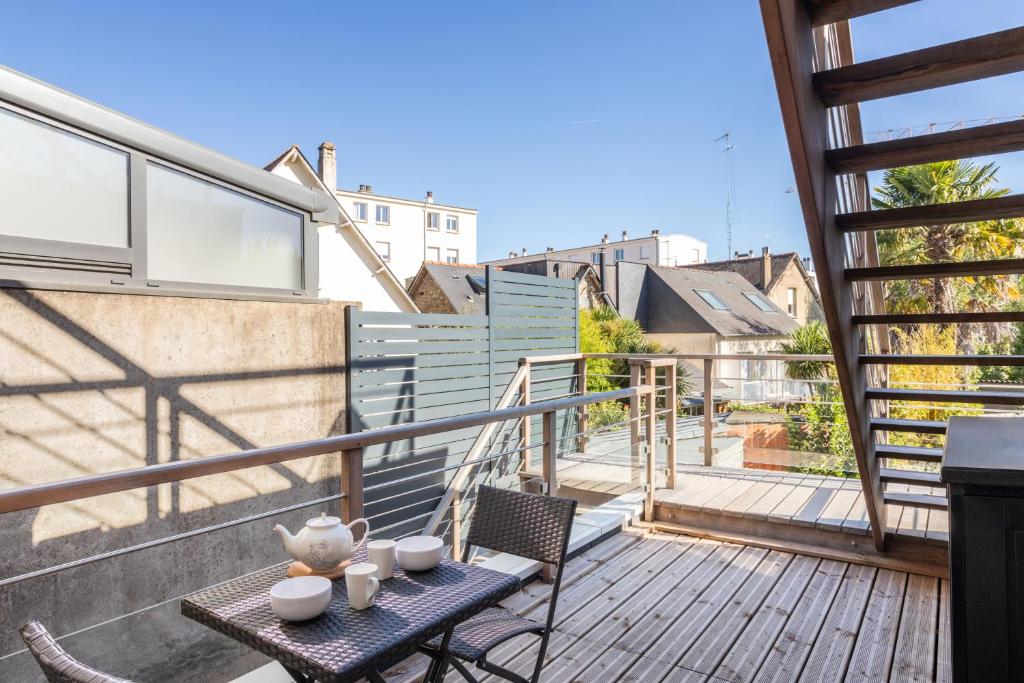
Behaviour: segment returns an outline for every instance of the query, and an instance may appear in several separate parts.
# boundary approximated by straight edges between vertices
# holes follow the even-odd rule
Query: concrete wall
[[[6,488],[342,433],[346,430],[344,305],[260,302],[0,289],[0,487]],[[136,680],[226,681],[265,662],[265,658],[180,616],[178,598],[196,590],[288,559],[271,527],[279,519],[294,530],[316,512],[337,510],[337,503],[329,503],[27,581],[0,591],[0,682],[42,680],[28,654],[8,655],[22,649],[15,629],[31,617],[42,621],[61,637],[64,648],[96,667]],[[324,456],[4,515],[0,524],[0,578],[337,493],[339,488],[337,458]]]

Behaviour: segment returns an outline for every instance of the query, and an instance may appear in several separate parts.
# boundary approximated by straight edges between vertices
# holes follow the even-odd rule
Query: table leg
[[[438,657],[433,657],[423,680],[424,683],[438,683],[442,681],[447,671],[450,655],[448,649],[454,629],[454,627],[446,632],[438,651]]]
[[[385,679],[377,672],[372,672],[368,674],[367,673],[366,677],[370,683],[386,683]]]

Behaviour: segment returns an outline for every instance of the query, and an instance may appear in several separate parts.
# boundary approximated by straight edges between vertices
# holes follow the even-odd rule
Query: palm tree
[[[878,236],[879,253],[882,264],[891,265],[982,260],[1011,257],[1020,253],[1024,232],[1020,218],[945,225],[929,225],[881,232]],[[885,172],[881,186],[876,188],[872,203],[875,209],[889,209],[993,198],[1005,195],[1010,191],[995,185],[998,168],[993,164],[978,165],[969,160],[956,160],[891,169]],[[943,313],[953,312],[960,308],[983,309],[1017,295],[1015,280],[1006,275],[969,279],[958,285],[950,278],[893,282],[887,289],[887,302],[891,311],[926,310]]]
[[[779,352],[788,355],[832,355],[831,343],[825,325],[819,321],[811,321],[792,332],[779,346]],[[825,361],[803,360],[785,361],[785,371],[787,378],[795,380],[821,380],[829,377],[833,364]]]

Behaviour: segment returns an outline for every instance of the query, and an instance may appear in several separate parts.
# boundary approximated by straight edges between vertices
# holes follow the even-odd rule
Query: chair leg
[[[463,678],[471,683],[479,683],[478,679],[456,658],[451,658],[450,663],[463,677]]]
[[[453,628],[445,632],[444,636],[435,656],[431,654],[431,662],[423,679],[423,683],[434,683],[443,680],[446,673],[451,656],[448,650],[451,638],[455,629]]]
[[[477,667],[491,674],[510,681],[514,683],[530,683],[527,679],[503,667],[491,663],[484,660],[477,662]]]

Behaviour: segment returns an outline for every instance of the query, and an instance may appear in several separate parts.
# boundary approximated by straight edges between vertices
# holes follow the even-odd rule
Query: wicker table
[[[374,606],[361,612],[349,608],[344,578],[334,581],[332,602],[321,616],[305,622],[287,622],[275,617],[270,608],[269,588],[286,577],[286,565],[270,568],[198,592],[181,601],[182,614],[267,655],[281,663],[297,681],[314,680],[326,683],[353,681],[365,676],[374,682],[383,680],[378,673],[415,653],[419,645],[442,633],[449,637],[454,626],[519,590],[519,578],[491,570],[446,560],[430,571],[406,573],[396,566],[394,578],[382,581]]]

